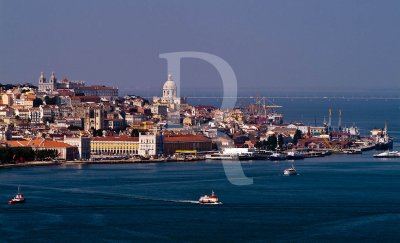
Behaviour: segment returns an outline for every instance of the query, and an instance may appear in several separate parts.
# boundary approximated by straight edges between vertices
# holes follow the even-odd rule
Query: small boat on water
[[[284,175],[288,176],[297,175],[297,172],[293,165],[291,165],[293,166],[289,168],[284,170]]]
[[[382,153],[376,154],[374,154],[373,157],[378,158],[400,158],[400,152],[396,151],[387,151]]]
[[[208,195],[201,196],[199,199],[199,203],[202,204],[220,204],[219,200],[217,196],[217,194],[216,196],[213,190],[212,193],[210,196]]]
[[[18,186],[18,192],[12,199],[8,201],[8,204],[13,204],[24,203],[25,201],[25,199],[23,195],[20,191],[20,186]]]

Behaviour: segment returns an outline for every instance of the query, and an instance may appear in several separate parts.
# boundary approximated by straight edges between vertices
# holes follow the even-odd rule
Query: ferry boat
[[[295,168],[293,167],[295,166],[293,166],[289,168],[284,170],[284,175],[288,176],[297,175],[297,172]]]
[[[400,158],[400,152],[396,151],[387,151],[382,153],[376,154],[374,154],[373,157],[378,158]]]
[[[20,191],[20,186],[18,186],[18,192],[12,199],[8,201],[8,204],[13,204],[24,203],[25,201],[25,199],[23,195]]]
[[[220,204],[217,195],[216,196],[213,190],[212,193],[210,196],[208,195],[201,196],[199,199],[199,203],[202,204]]]

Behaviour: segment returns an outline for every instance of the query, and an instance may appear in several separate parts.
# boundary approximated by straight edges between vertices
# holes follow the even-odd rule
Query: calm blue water
[[[195,242],[218,241],[328,242],[359,241],[397,241],[400,222],[400,160],[374,159],[372,151],[359,155],[337,155],[294,162],[301,175],[290,177],[282,176],[282,171],[291,163],[263,161],[246,162],[242,164],[247,176],[254,178],[254,184],[249,186],[234,186],[227,181],[222,165],[218,162],[147,164],[65,166],[18,168],[0,170],[0,203],[0,229],[0,241],[79,241],[146,241],[167,242],[172,241]],[[365,119],[362,110],[379,109],[374,105],[366,107],[357,105],[347,117],[360,118],[358,123],[368,125],[380,120],[370,113],[370,120]],[[209,193],[212,189],[218,194],[223,205],[201,205],[194,203],[201,194]],[[26,204],[9,206],[5,203],[15,192],[19,183],[27,199]],[[387,119],[394,121],[398,118],[398,105],[390,103],[382,113],[393,115]],[[306,109],[299,103],[299,114],[319,110],[320,103]],[[392,132],[398,134],[399,120],[392,122]],[[397,107],[393,112],[387,109]],[[396,149],[400,149],[397,142]]]
[[[304,241],[327,240],[331,241],[388,240],[397,240],[400,220],[400,160],[376,160],[370,154],[328,157],[295,162],[300,175],[292,177],[282,176],[282,170],[289,166],[288,162],[275,163],[264,161],[242,163],[247,175],[254,178],[254,184],[249,186],[233,186],[227,182],[221,163],[215,162],[122,165],[103,165],[25,168],[1,170],[0,201],[5,202],[15,193],[17,183],[21,184],[27,199],[26,204],[10,206],[4,203],[0,207],[0,238],[7,241],[47,240],[52,242],[61,240],[70,241],[103,240],[118,241],[123,240],[146,241],[242,241]],[[199,195],[213,190],[219,195],[224,204],[215,206],[200,205],[190,202],[198,199]]]

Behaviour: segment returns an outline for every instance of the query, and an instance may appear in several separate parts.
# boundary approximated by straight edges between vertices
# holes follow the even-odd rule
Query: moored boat
[[[393,147],[393,139],[389,137],[385,138],[383,138],[379,139],[375,146],[375,149],[378,150],[383,150],[392,149]]]
[[[286,159],[286,156],[284,154],[276,152],[272,153],[269,157],[269,160],[275,161],[284,160]]]
[[[259,160],[268,160],[271,155],[274,152],[263,150],[256,150],[253,155],[254,159]]]
[[[289,160],[300,160],[305,158],[305,155],[302,153],[295,151],[289,151],[287,154],[286,159]]]
[[[372,135],[371,137],[374,139],[375,139],[375,149],[380,150],[385,150],[392,149],[393,147],[393,139],[389,136],[388,131],[387,121],[385,121],[385,126],[383,130],[381,129],[374,129],[371,131]]]
[[[343,152],[341,153],[348,154],[362,154],[362,150],[360,149],[345,149],[341,151]]]
[[[209,154],[205,156],[206,159],[213,160],[234,160],[238,159],[238,156],[231,155],[229,154],[216,153],[214,154]]]
[[[309,152],[305,153],[305,157],[308,158],[323,157],[326,155],[322,152],[318,151],[307,151]]]

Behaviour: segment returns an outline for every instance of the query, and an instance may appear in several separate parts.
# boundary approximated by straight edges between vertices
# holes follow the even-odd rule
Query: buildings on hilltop
[[[319,146],[348,146],[348,141],[358,134],[349,129],[343,134],[329,132],[326,126],[312,126],[299,123],[283,124],[282,115],[274,113],[267,114],[266,105],[260,102],[247,108],[220,109],[210,106],[192,106],[178,95],[178,87],[170,74],[162,87],[162,97],[153,97],[152,101],[136,96],[127,96],[118,98],[118,89],[100,85],[86,86],[84,81],[70,81],[66,79],[59,81],[53,72],[48,80],[41,72],[39,79],[38,88],[13,86],[0,90],[0,137],[10,146],[24,146],[36,149],[57,149],[61,158],[68,159],[132,158],[138,156],[147,157],[163,155],[168,156],[180,151],[209,151],[216,147],[253,147],[277,137],[287,145],[297,140],[297,146],[307,146],[315,144]],[[280,119],[270,119],[268,115],[272,115]],[[305,140],[299,139],[298,130],[300,133]],[[226,135],[223,139],[218,135],[222,133]]]
[[[96,96],[108,100],[113,100],[118,98],[118,88],[110,87],[103,85],[98,85],[86,86],[84,81],[72,81],[65,79],[58,81],[53,71],[51,75],[49,80],[46,79],[43,72],[41,72],[38,82],[38,93],[45,95],[53,95],[59,93],[64,91],[62,90],[73,90],[75,95],[88,96]]]
[[[110,87],[102,85],[94,85],[90,86],[86,86],[76,87],[74,90],[76,95],[77,94],[87,96],[97,96],[103,99],[110,100],[114,100],[119,97],[118,96],[118,88]]]

